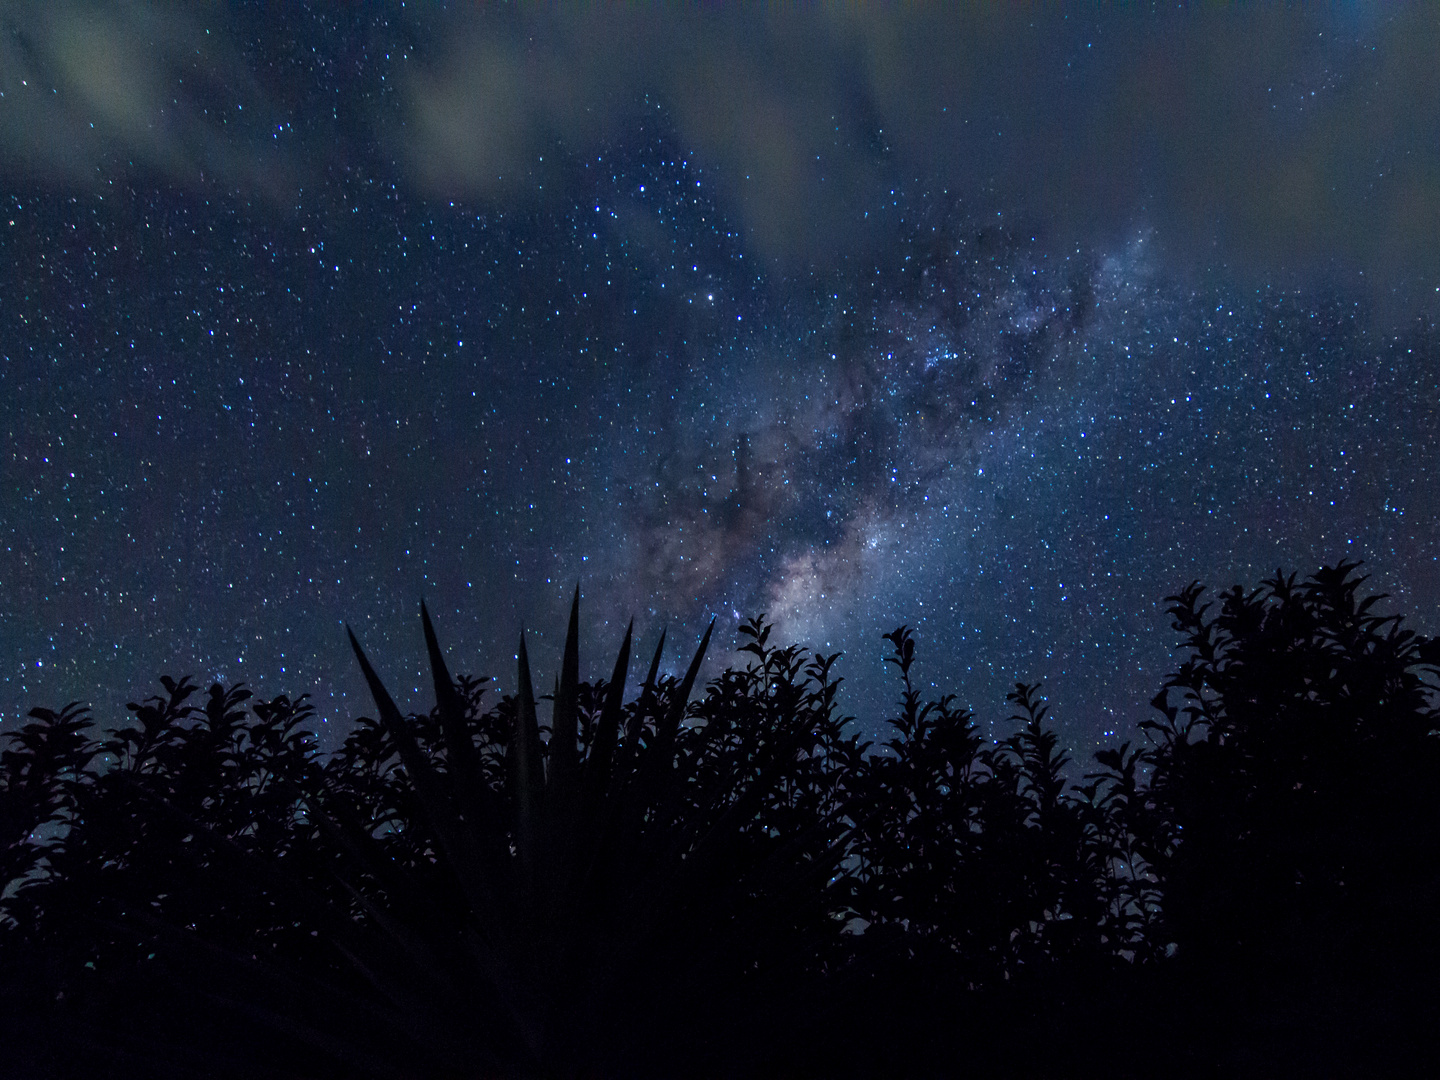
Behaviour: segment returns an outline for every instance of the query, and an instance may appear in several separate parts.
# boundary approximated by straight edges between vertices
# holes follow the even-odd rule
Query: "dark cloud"
[[[1060,244],[1102,243],[1143,228],[1183,266],[1368,279],[1373,296],[1414,302],[1440,285],[1440,11],[1429,5],[1311,9],[1248,8],[1071,16],[1008,6],[939,5],[914,9],[737,10],[559,7],[416,14],[400,9],[333,27],[332,39],[364,39],[365,72],[334,72],[375,143],[393,152],[417,192],[497,204],[543,196],[546,180],[561,183],[559,156],[583,157],[632,127],[637,111],[663,109],[684,151],[709,168],[750,249],[790,267],[806,267],[881,241],[886,231],[866,224],[898,183],[949,192],[980,208],[1026,211]],[[0,54],[0,138],[9,167],[87,185],[108,169],[135,167],[188,183],[208,179],[277,194],[292,190],[337,152],[317,139],[276,139],[276,127],[313,125],[327,110],[306,102],[304,118],[283,72],[261,72],[250,62],[257,28],[227,7],[54,2],[6,6]]]
[[[278,200],[292,194],[304,173],[281,140],[287,118],[269,99],[250,68],[224,10],[213,5],[95,4],[56,0],[30,4],[22,1],[0,7],[0,158],[8,172],[70,187],[97,188],[116,176],[136,172],[187,186],[219,183]]]
[[[672,114],[684,145],[718,174],[726,201],[754,249],[785,264],[808,266],[873,241],[864,219],[898,183],[962,195],[978,206],[1023,211],[1044,223],[1057,242],[1105,243],[1137,229],[1153,229],[1160,244],[1191,267],[1222,265],[1246,273],[1375,277],[1374,293],[1404,288],[1413,299],[1440,282],[1440,91],[1433,57],[1440,54],[1440,17],[1432,7],[1392,7],[1380,12],[1255,9],[1066,18],[1013,8],[969,10],[938,6],[903,12],[564,12],[496,25],[480,18],[434,54],[421,58],[405,93],[413,117],[404,145],[414,176],[423,184],[501,197],[557,138],[577,153],[593,148],[621,126],[645,94]]]

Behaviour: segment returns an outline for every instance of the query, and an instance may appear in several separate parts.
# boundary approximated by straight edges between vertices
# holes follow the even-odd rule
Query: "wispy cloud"
[[[589,153],[632,127],[638,112],[661,111],[683,148],[706,166],[750,249],[788,266],[807,266],[875,241],[865,219],[898,183],[959,195],[980,208],[1024,210],[1059,242],[1104,243],[1144,226],[1177,263],[1267,274],[1340,274],[1380,296],[1432,293],[1440,277],[1440,11],[1432,5],[1308,9],[1232,8],[1171,13],[1058,14],[1011,6],[938,5],[918,8],[700,9],[571,6],[386,16],[395,49],[384,70],[397,93],[378,92],[383,48],[368,55],[377,85],[358,108],[371,145],[393,151],[415,191],[499,205],[546,190],[566,195],[554,158]],[[0,8],[0,148],[6,169],[76,186],[131,169],[183,183],[216,182],[272,194],[290,189],[345,147],[277,141],[273,125],[291,120],[298,94],[284,82],[317,75],[256,70],[274,44],[227,6],[150,4],[98,5],[52,0]]]

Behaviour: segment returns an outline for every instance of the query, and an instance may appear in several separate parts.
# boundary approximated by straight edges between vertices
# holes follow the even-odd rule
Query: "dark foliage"
[[[1154,701],[1161,718],[1143,725],[1155,737],[1146,848],[1164,900],[1164,935],[1177,945],[1177,965],[1198,1008],[1194,1020],[1220,1034],[1215,1048],[1237,1067],[1259,1071],[1380,1072],[1402,1068],[1416,1053],[1418,1033],[1435,1031],[1439,999],[1433,987],[1440,945],[1440,747],[1433,685],[1425,680],[1440,659],[1438,644],[1403,629],[1399,617],[1375,615],[1376,596],[1360,598],[1355,564],[1341,563],[1300,584],[1279,573],[1252,592],[1230,589],[1213,615],[1197,584],[1168,599],[1188,656]]]
[[[628,630],[607,680],[581,681],[576,607],[543,725],[522,636],[516,694],[486,703],[487,681],[452,676],[422,607],[436,707],[403,717],[357,642],[353,644],[378,707],[328,759],[316,754],[309,703],[172,680],[96,742],[85,709],[35,710],[1,755],[0,1042],[16,1075],[387,1077],[721,1075],[1323,1074],[1414,1068],[1435,1022],[1440,849],[1433,672],[1438,648],[1373,612],[1353,565],[1340,564],[1301,584],[1280,575],[1250,593],[1232,589],[1212,615],[1197,584],[1170,599],[1182,660],[1156,699],[1148,747],[1107,749],[1075,784],[1037,685],[1015,685],[1011,737],[992,745],[951,696],[925,702],[912,683],[915,639],[905,626],[887,635],[902,691],[892,736],[879,748],[862,741],[837,709],[836,658],[773,645],[763,619],[741,627],[746,662],[696,689],[709,632],[679,679],[661,675],[663,637],[634,698],[625,700],[633,639]]]

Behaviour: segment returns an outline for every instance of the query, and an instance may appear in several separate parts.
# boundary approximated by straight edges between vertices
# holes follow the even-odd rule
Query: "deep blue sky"
[[[643,638],[690,642],[718,615],[718,658],[728,660],[738,618],[767,610],[783,638],[846,655],[847,707],[873,723],[892,693],[879,635],[904,621],[918,631],[921,675],[1004,729],[1006,687],[1043,678],[1066,739],[1078,752],[1129,734],[1170,663],[1162,598],[1196,577],[1217,587],[1357,557],[1421,628],[1436,630],[1440,508],[1427,472],[1440,447],[1440,342],[1432,322],[1440,252],[1440,99],[1432,92],[1435,25],[1424,12],[1131,16],[1091,23],[927,14],[845,17],[401,11],[39,5],[7,8],[0,62],[0,434],[0,717],[81,698],[109,725],[163,673],[248,682],[263,694],[312,692],[331,726],[368,709],[341,627],[347,620],[412,706],[426,708],[417,610],[427,599],[457,669],[508,677],[522,622],[547,680],[570,588],[582,584],[590,675],[601,675],[630,614]]]

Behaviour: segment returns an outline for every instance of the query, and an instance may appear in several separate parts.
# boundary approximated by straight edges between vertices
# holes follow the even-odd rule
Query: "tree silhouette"
[[[383,1077],[737,1075],[1290,1073],[1403,1071],[1434,1057],[1427,1034],[1440,1012],[1429,976],[1440,957],[1440,830],[1434,673],[1440,650],[1362,597],[1355,564],[1340,563],[1301,583],[1280,574],[1250,592],[1230,589],[1214,614],[1196,583],[1170,599],[1181,662],[1157,695],[1146,747],[1105,748],[1076,783],[1037,684],[1017,683],[1009,697],[1015,734],[991,744],[950,694],[925,701],[912,680],[916,643],[907,626],[886,635],[901,691],[890,739],[872,747],[838,711],[837,658],[772,644],[763,616],[740,626],[744,663],[696,687],[709,630],[680,679],[662,675],[663,634],[635,697],[625,700],[633,641],[628,629],[606,680],[580,680],[578,590],[553,693],[537,699],[522,634],[515,694],[487,701],[487,680],[452,676],[427,611],[420,612],[436,701],[429,713],[403,715],[357,641],[351,643],[377,705],[331,756],[317,754],[307,699],[256,700],[245,689],[170,679],[97,742],[84,708],[35,709],[0,754],[0,1021],[8,1071],[20,1075]]]
[[[1397,1068],[1416,1048],[1414,1032],[1433,1028],[1437,1001],[1432,976],[1440,944],[1434,920],[1440,893],[1440,749],[1433,683],[1426,682],[1440,656],[1436,643],[1402,628],[1400,617],[1373,614],[1379,595],[1360,599],[1357,564],[1342,562],[1301,583],[1280,573],[1249,593],[1233,587],[1213,616],[1197,583],[1168,599],[1187,657],[1154,701],[1162,716],[1143,725],[1156,737],[1150,795],[1164,825],[1151,856],[1164,898],[1165,922],[1197,1001],[1234,1043],[1230,1051],[1237,1066],[1328,1072],[1347,1059],[1368,1072],[1384,1061]]]

